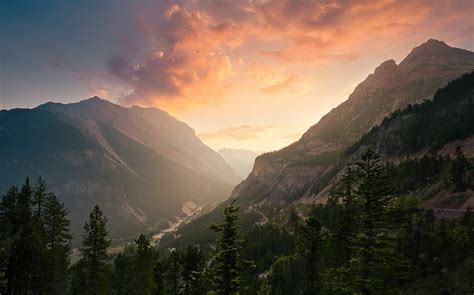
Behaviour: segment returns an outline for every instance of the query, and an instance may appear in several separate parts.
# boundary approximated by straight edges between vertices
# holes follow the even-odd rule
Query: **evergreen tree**
[[[164,278],[165,269],[163,263],[160,259],[160,253],[156,250],[154,257],[154,267],[153,269],[154,279],[156,286],[155,295],[160,295],[164,294],[165,289]]]
[[[44,257],[43,245],[41,237],[42,234],[34,221],[31,208],[32,190],[28,177],[21,190],[17,195],[17,199],[15,207],[11,215],[12,219],[13,232],[16,233],[12,242],[10,257],[6,271],[7,287],[7,293],[22,294],[27,294],[31,293],[35,294],[44,292],[45,284],[43,273]]]
[[[230,295],[239,294],[241,287],[241,279],[240,274],[241,268],[241,264],[240,254],[242,241],[239,229],[239,207],[235,206],[235,200],[224,209],[224,222],[221,224],[217,224],[211,223],[209,227],[216,232],[222,233],[221,237],[217,242],[217,251],[213,262],[215,266],[213,276],[213,282],[215,290],[219,295]]]
[[[57,198],[54,194],[47,194],[46,198],[41,201],[42,205],[38,211],[41,210],[43,216],[42,218],[44,226],[44,239],[46,246],[46,262],[44,272],[46,276],[46,281],[48,286],[47,291],[53,294],[64,294],[66,291],[66,273],[69,263],[69,257],[71,249],[71,241],[72,237],[69,230],[70,222],[67,217],[69,212],[65,207]]]
[[[180,287],[181,283],[181,270],[180,255],[176,249],[172,249],[166,264],[167,270],[165,274],[166,284],[167,290],[166,288],[167,293],[175,295],[179,294]]]
[[[471,169],[471,165],[465,157],[460,146],[456,146],[456,158],[451,163],[449,171],[449,175],[450,181],[454,186],[453,191],[456,192],[460,192],[464,191],[468,188],[469,184],[469,176],[467,172]]]
[[[90,214],[90,218],[84,227],[84,233],[80,251],[82,257],[79,261],[74,273],[75,274],[73,284],[74,288],[73,292],[76,294],[88,294],[93,295],[106,294],[110,294],[110,270],[106,260],[108,260],[107,249],[110,245],[110,240],[107,239],[108,232],[106,228],[107,219],[103,214],[99,206],[95,206]]]
[[[362,154],[361,159],[357,164],[356,174],[357,178],[357,186],[354,190],[359,203],[357,224],[358,228],[357,234],[354,240],[355,248],[351,260],[351,288],[354,293],[371,294],[383,291],[389,293],[391,289],[398,281],[399,270],[401,266],[400,258],[395,248],[393,230],[395,225],[392,204],[393,197],[391,188],[387,181],[384,168],[380,163],[379,157],[371,148]]]
[[[42,217],[43,215],[43,211],[42,211],[48,194],[47,191],[47,186],[44,180],[40,177],[39,177],[36,184],[35,184],[33,196],[32,201],[32,210],[34,214],[35,217],[41,222]]]
[[[156,284],[154,280],[154,275],[153,270],[154,266],[153,262],[154,262],[153,258],[154,252],[150,242],[150,238],[146,236],[141,234],[137,240],[135,240],[136,248],[136,253],[133,260],[133,265],[131,281],[133,290],[132,294],[143,295],[150,294],[154,294],[156,288]]]
[[[16,204],[18,195],[18,188],[13,185],[2,198],[2,200],[0,203],[0,294],[6,294],[8,279],[6,274],[9,262],[11,255],[11,246],[15,238],[15,232],[16,228],[13,226],[14,220],[14,216],[16,208]]]
[[[257,295],[271,295],[272,293],[272,287],[269,283],[266,279],[262,281],[259,289],[257,293]]]
[[[343,266],[349,262],[353,247],[353,240],[356,230],[356,206],[353,193],[354,185],[354,176],[351,169],[349,167],[341,178],[339,190],[337,193],[337,197],[342,199],[342,209],[337,214],[336,223],[332,231],[330,240],[331,260],[332,265],[339,266]]]
[[[113,284],[114,294],[120,295],[124,295],[133,294],[134,291],[132,285],[132,275],[133,258],[135,254],[135,249],[129,245],[125,247],[123,252],[118,254],[115,258],[114,263],[114,269]]]
[[[298,249],[299,254],[303,262],[304,272],[304,277],[303,294],[312,295],[320,294],[322,288],[321,284],[320,269],[321,249],[323,244],[323,240],[321,232],[321,224],[319,220],[316,216],[309,216],[306,220],[301,230],[300,243]]]
[[[202,294],[203,292],[202,274],[203,272],[205,261],[204,256],[202,252],[198,246],[188,246],[185,252],[182,257],[182,263],[183,293],[186,295],[193,295]]]

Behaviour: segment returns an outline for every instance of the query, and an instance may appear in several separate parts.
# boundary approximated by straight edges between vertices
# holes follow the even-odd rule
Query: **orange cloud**
[[[142,28],[150,35],[151,45],[149,56],[140,58],[111,57],[107,63],[108,72],[128,86],[130,94],[122,100],[126,104],[154,105],[164,107],[169,111],[186,109],[203,104],[218,104],[242,89],[232,88],[236,70],[233,65],[243,65],[243,75],[247,74],[256,79],[246,93],[250,95],[283,93],[289,95],[306,92],[307,86],[300,83],[301,73],[289,66],[315,66],[331,62],[348,63],[365,56],[382,52],[388,52],[387,48],[398,48],[412,46],[433,37],[446,40],[445,35],[459,43],[473,42],[472,1],[468,0],[435,1],[425,0],[398,1],[394,0],[337,0],[331,1],[309,0],[302,1],[284,0],[251,1],[245,0],[226,1],[222,0],[182,0],[179,5],[170,0],[168,5],[162,4],[159,9],[147,11],[149,17],[142,21]],[[244,66],[251,63],[266,64],[261,70]]]
[[[160,22],[154,28],[148,29],[153,32],[154,53],[142,63],[138,65],[133,65],[123,57],[117,56],[110,58],[107,63],[107,68],[109,73],[128,84],[132,90],[131,94],[122,100],[127,104],[154,105],[164,104],[171,108],[177,104],[176,108],[181,108],[183,100],[190,100],[208,103],[217,103],[225,96],[229,83],[228,79],[233,76],[233,67],[229,57],[223,50],[228,47],[233,48],[241,43],[239,28],[230,22],[216,23],[203,12],[186,9],[174,4],[164,11]]]
[[[290,75],[289,77],[283,80],[271,85],[260,89],[262,93],[267,94],[274,94],[279,93],[287,89],[293,85],[295,81],[295,80],[294,76]]]

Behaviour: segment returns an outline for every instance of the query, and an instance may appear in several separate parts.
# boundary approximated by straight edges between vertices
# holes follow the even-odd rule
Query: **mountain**
[[[448,214],[463,214],[467,208],[474,207],[474,71],[460,77],[436,92],[433,98],[420,104],[408,105],[405,109],[395,111],[384,119],[379,126],[374,127],[357,141],[339,153],[337,157],[333,155],[324,161],[322,157],[317,161],[305,164],[321,166],[325,163],[326,168],[318,179],[302,192],[300,197],[292,201],[280,202],[260,197],[256,193],[252,199],[247,195],[233,200],[229,199],[211,211],[182,226],[173,234],[164,236],[159,245],[162,249],[179,247],[184,248],[188,245],[199,244],[204,247],[210,245],[215,239],[215,234],[209,231],[208,226],[209,222],[221,222],[223,207],[233,201],[241,208],[241,231],[249,240],[259,239],[263,244],[261,237],[256,237],[252,232],[262,228],[275,226],[290,227],[295,212],[303,216],[310,210],[306,204],[317,204],[326,203],[330,207],[335,204],[327,201],[329,196],[336,196],[337,183],[348,166],[352,166],[361,159],[361,154],[369,148],[376,150],[386,168],[386,174],[396,200],[399,204],[406,204],[407,208],[436,208],[437,212]],[[326,215],[320,205],[317,209],[324,219],[332,219],[335,215]]]
[[[339,168],[353,164],[368,147],[378,151],[383,161],[388,164],[389,175],[395,188],[395,194],[415,197],[420,207],[433,208],[466,209],[474,206],[474,166],[468,162],[474,158],[474,71],[451,82],[445,87],[437,91],[432,100],[426,101],[420,104],[410,105],[405,109],[397,111],[386,117],[380,125],[373,128],[342,154],[337,164],[333,166],[333,175],[337,170],[340,174],[345,170]],[[327,188],[306,196],[311,198],[303,201],[312,203],[320,201],[328,197],[337,177],[328,181],[323,178],[321,184],[327,183]]]
[[[327,114],[304,134],[300,140],[281,150],[259,156],[256,160],[252,172],[247,179],[236,187],[232,194],[234,198],[258,202],[262,201],[278,203],[286,203],[316,194],[323,188],[316,185],[338,159],[342,152],[373,127],[381,123],[384,117],[397,110],[405,108],[409,104],[414,104],[432,98],[437,89],[444,87],[447,83],[474,69],[474,52],[449,46],[442,41],[430,40],[415,48],[397,65],[393,59],[383,63],[361,83],[357,87],[347,100]]]
[[[0,188],[5,189],[14,184],[19,184],[28,176],[34,180],[41,175],[70,210],[73,233],[78,236],[91,208],[97,203],[102,207],[109,219],[111,236],[116,239],[143,229],[154,230],[167,226],[169,221],[193,209],[227,198],[239,178],[218,154],[201,142],[190,127],[158,109],[136,107],[125,108],[97,97],[70,104],[48,103],[33,109],[0,110]]]
[[[252,170],[254,162],[256,158],[260,153],[249,150],[243,149],[239,149],[225,148],[218,151],[218,152],[224,159],[232,168],[241,179],[246,179],[249,174]]]
[[[163,251],[169,248],[183,251],[192,244],[212,253],[220,236],[207,227],[212,222],[220,224],[229,216],[222,216],[225,206],[232,203],[240,207],[240,227],[242,235],[241,259],[254,261],[256,266],[246,280],[251,294],[256,294],[262,277],[266,277],[275,290],[285,290],[285,294],[300,294],[295,289],[305,284],[299,275],[307,260],[297,258],[306,237],[310,216],[317,219],[317,231],[322,229],[323,235],[316,235],[321,246],[318,254],[325,263],[321,264],[319,270],[327,280],[321,284],[325,294],[337,293],[335,286],[346,284],[338,275],[340,264],[345,269],[344,273],[357,276],[360,269],[350,263],[355,251],[362,249],[364,254],[381,249],[379,263],[392,264],[388,253],[397,253],[396,265],[405,278],[392,281],[394,267],[383,267],[374,271],[390,279],[385,281],[401,294],[429,294],[435,290],[446,289],[455,294],[463,294],[472,289],[473,257],[472,247],[474,239],[470,234],[474,228],[472,212],[468,208],[474,207],[474,71],[458,78],[436,92],[433,98],[422,103],[410,105],[387,116],[380,123],[343,151],[317,181],[323,189],[289,203],[275,203],[264,199],[257,203],[254,199],[229,199],[210,212],[179,227],[177,231],[163,237],[158,246]],[[368,228],[373,240],[367,248],[359,237],[367,237],[360,228]],[[369,148],[377,151],[378,156],[367,152]],[[314,206],[304,204],[326,203]],[[325,195],[331,196],[327,203]],[[356,242],[347,241],[348,237]]]

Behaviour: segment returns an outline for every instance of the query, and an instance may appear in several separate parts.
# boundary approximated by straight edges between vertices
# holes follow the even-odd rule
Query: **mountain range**
[[[278,210],[304,203],[324,203],[330,195],[336,180],[346,166],[368,145],[376,147],[385,161],[400,162],[404,159],[417,158],[432,154],[453,155],[459,144],[467,157],[474,156],[474,146],[468,117],[474,117],[469,106],[472,88],[463,85],[460,97],[449,83],[474,69],[474,52],[451,47],[441,41],[430,40],[413,49],[398,65],[394,60],[384,62],[358,86],[345,102],[332,110],[307,131],[298,141],[283,149],[258,156],[249,175],[250,165],[256,154],[248,151],[226,149],[217,153],[202,143],[189,126],[158,109],[137,107],[125,108],[95,97],[73,104],[47,103],[33,109],[0,110],[0,190],[4,191],[11,185],[20,184],[27,175],[33,181],[41,175],[70,210],[73,233],[77,238],[90,210],[97,203],[103,208],[110,221],[109,227],[112,238],[120,239],[141,231],[157,231],[186,216],[199,211],[204,207],[211,208],[231,195],[247,212],[254,211],[254,216],[267,220],[270,213],[278,219]],[[450,194],[443,185],[445,171],[440,169],[435,176],[429,174],[419,188],[403,191],[408,194],[416,193],[424,201],[420,206],[435,207],[464,208],[474,201],[468,190],[461,198],[458,194]],[[206,230],[207,222],[223,208],[219,207],[183,227],[198,233],[196,228],[199,223]],[[437,91],[447,85],[450,90],[431,108],[427,107]],[[448,200],[446,196],[459,197],[461,201]],[[427,124],[431,120],[445,125]],[[246,179],[232,190],[241,179]]]
[[[394,187],[394,193],[422,208],[442,208],[462,212],[467,208],[474,206],[474,171],[465,171],[460,173],[463,184],[461,191],[453,187],[453,169],[463,158],[457,159],[460,151],[468,159],[474,158],[474,67],[474,52],[451,47],[440,41],[430,40],[416,48],[398,65],[392,60],[383,63],[358,86],[346,101],[331,111],[312,127],[296,142],[278,151],[264,154],[257,157],[252,171],[249,176],[234,189],[231,198],[210,212],[179,228],[176,233],[164,237],[160,243],[161,247],[177,247],[192,244],[210,244],[215,238],[207,229],[207,224],[221,219],[223,207],[233,200],[240,206],[242,214],[242,231],[247,235],[253,226],[269,223],[284,224],[291,218],[291,212],[299,211],[304,215],[306,205],[326,203],[336,188],[336,184],[345,170],[358,160],[361,153],[370,147],[379,153],[382,161],[388,168],[390,180]]]
[[[28,175],[33,182],[38,177],[43,177],[51,189],[70,210],[73,235],[78,236],[91,208],[97,204],[101,206],[109,219],[111,237],[119,238],[144,230],[157,230],[167,226],[169,221],[199,208],[227,198],[234,186],[240,179],[226,163],[219,154],[201,142],[190,127],[158,109],[136,107],[125,108],[96,97],[70,104],[47,103],[33,109],[16,109],[0,111],[0,189],[6,190],[10,185],[20,184]]]
[[[246,180],[237,186],[233,192],[232,197],[238,199],[283,203],[291,202],[301,199],[311,199],[316,202],[315,196],[319,195],[323,187],[316,188],[323,175],[327,175],[328,170],[346,148],[353,144],[365,133],[382,122],[385,117],[396,110],[405,108],[409,104],[421,103],[425,100],[430,100],[438,89],[444,87],[449,82],[474,69],[474,52],[449,46],[441,41],[431,39],[414,49],[397,65],[394,60],[385,61],[371,74],[357,86],[347,100],[329,112],[316,124],[304,133],[300,140],[278,151],[261,155],[256,159],[252,172]]]

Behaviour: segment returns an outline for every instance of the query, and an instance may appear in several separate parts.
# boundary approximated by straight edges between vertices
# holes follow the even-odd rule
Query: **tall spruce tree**
[[[380,162],[380,158],[375,151],[369,148],[361,155],[361,160],[357,162],[356,174],[357,180],[357,186],[354,190],[358,203],[357,225],[358,230],[354,240],[355,249],[351,259],[351,288],[353,293],[370,294],[384,292],[389,293],[397,282],[398,272],[403,265],[394,243],[395,233],[394,229],[396,222],[394,222],[393,197],[392,190],[387,180],[384,167]]]
[[[113,293],[119,295],[124,295],[133,294],[132,279],[133,260],[135,253],[135,248],[131,245],[127,245],[122,253],[120,253],[115,257],[114,261],[113,284]]]
[[[166,263],[166,267],[167,269],[165,275],[166,287],[165,289],[167,293],[165,294],[171,294],[175,295],[179,294],[181,282],[181,264],[180,253],[176,249],[172,249]]]
[[[472,167],[468,160],[465,157],[460,146],[456,146],[456,157],[451,163],[449,170],[449,179],[453,187],[453,192],[460,192],[464,191],[468,188],[469,184],[469,178],[468,171],[472,170]]]
[[[323,244],[323,240],[321,232],[321,224],[319,220],[316,216],[312,215],[306,218],[306,220],[300,231],[300,241],[299,243],[298,252],[302,260],[304,269],[304,277],[303,294],[308,295],[313,295],[320,294],[322,289],[321,274],[320,267],[321,251]]]
[[[336,196],[338,199],[342,199],[342,206],[341,210],[337,212],[335,225],[330,237],[331,260],[331,264],[338,267],[346,265],[350,259],[353,247],[353,240],[356,230],[356,206],[353,192],[355,179],[354,178],[353,171],[349,168],[347,168],[339,183],[338,191],[336,192]]]
[[[71,241],[72,237],[70,233],[70,222],[67,217],[69,213],[64,204],[59,202],[58,198],[50,192],[42,202],[41,209],[44,228],[44,239],[46,247],[46,263],[44,271],[47,284],[47,292],[53,294],[65,294],[67,285],[67,279],[66,275],[69,264],[69,257],[71,250]]]
[[[108,258],[107,249],[110,245],[110,240],[107,239],[108,232],[106,227],[107,221],[100,208],[96,205],[90,214],[90,218],[84,227],[84,233],[82,243],[80,248],[80,252],[82,256],[74,270],[73,285],[73,294],[88,294],[93,295],[106,294],[110,294],[110,269],[107,263]]]
[[[18,188],[13,185],[6,193],[2,198],[0,205],[0,294],[6,294],[7,290],[8,278],[6,274],[11,256],[11,247],[15,238],[17,229],[14,225],[15,221],[14,217],[15,215],[17,198],[18,196]]]
[[[33,217],[31,205],[33,192],[27,177],[24,185],[21,190],[16,196],[16,203],[11,215],[12,219],[13,232],[15,233],[12,243],[10,256],[6,272],[7,286],[7,294],[36,294],[44,292],[45,284],[43,272],[44,256],[41,228],[38,225]]]
[[[43,210],[47,196],[48,195],[46,182],[40,177],[39,177],[34,187],[33,194],[31,202],[32,202],[32,210],[35,217],[41,222],[42,220],[41,221],[43,214]]]
[[[232,295],[240,293],[242,280],[240,274],[242,264],[240,256],[242,241],[239,228],[239,222],[240,218],[239,213],[239,208],[235,204],[235,200],[233,200],[230,205],[226,206],[224,210],[224,222],[221,224],[210,223],[209,228],[216,232],[221,233],[221,237],[217,240],[217,251],[213,262],[215,266],[213,274],[213,283],[216,293],[222,295]]]
[[[150,242],[150,238],[142,234],[141,234],[137,240],[135,240],[136,248],[136,253],[133,260],[133,268],[131,280],[132,286],[134,290],[132,294],[142,295],[153,294],[156,290],[157,285],[155,284],[153,269],[154,271],[154,261],[153,257],[154,253],[153,247],[152,247]]]
[[[155,251],[154,260],[154,267],[153,269],[154,279],[156,286],[155,295],[160,295],[164,294],[165,290],[165,284],[164,279],[165,269],[164,264],[160,259],[160,253],[157,251]]]
[[[204,255],[198,246],[188,246],[186,250],[182,256],[182,263],[183,293],[186,295],[197,295],[203,293],[203,286],[202,277],[205,261]]]

